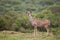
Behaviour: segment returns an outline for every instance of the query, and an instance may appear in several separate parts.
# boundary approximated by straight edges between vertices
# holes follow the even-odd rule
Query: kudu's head
[[[27,10],[27,12],[26,12],[28,16],[31,15],[32,11],[31,10]]]

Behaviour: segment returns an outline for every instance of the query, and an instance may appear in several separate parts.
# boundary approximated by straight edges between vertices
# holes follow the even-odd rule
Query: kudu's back
[[[46,25],[50,25],[50,20],[42,20],[38,18],[33,18],[32,26],[33,24],[33,26],[37,26],[41,27]]]

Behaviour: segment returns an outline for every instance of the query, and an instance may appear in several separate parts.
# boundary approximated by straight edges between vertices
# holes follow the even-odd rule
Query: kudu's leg
[[[47,25],[45,25],[45,27],[47,31],[47,36],[49,36],[50,30],[49,31],[49,26]]]
[[[37,26],[34,26],[34,37],[38,36],[37,35]]]

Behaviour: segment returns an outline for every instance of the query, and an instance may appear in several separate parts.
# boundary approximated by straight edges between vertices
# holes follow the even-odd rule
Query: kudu
[[[32,17],[31,13],[33,12],[29,10],[28,12],[27,10],[27,13],[29,17],[30,23],[31,21],[32,26],[34,26],[34,33],[36,37],[37,33],[37,27],[44,27],[46,29],[47,33],[48,36],[50,32],[49,33],[50,29],[49,31],[50,20],[45,19],[47,20],[40,20],[42,19]]]

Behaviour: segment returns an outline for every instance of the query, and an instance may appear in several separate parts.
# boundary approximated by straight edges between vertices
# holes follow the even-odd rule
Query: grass
[[[0,40],[36,40],[34,39],[39,40],[55,40],[54,36],[51,32],[50,36],[47,37],[46,34],[46,32],[38,32],[38,36],[35,38],[33,33],[21,33],[19,32],[15,34],[6,33],[0,32]],[[9,30],[9,32],[10,32],[10,31]]]

